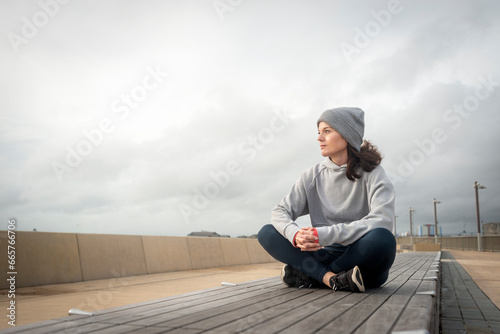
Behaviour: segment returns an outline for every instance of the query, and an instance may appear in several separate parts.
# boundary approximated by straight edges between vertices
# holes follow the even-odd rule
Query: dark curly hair
[[[349,180],[354,181],[362,176],[361,170],[365,172],[371,172],[377,166],[381,163],[383,157],[376,146],[372,145],[368,140],[364,140],[360,148],[359,152],[354,149],[349,143],[347,147],[348,157],[346,176]]]

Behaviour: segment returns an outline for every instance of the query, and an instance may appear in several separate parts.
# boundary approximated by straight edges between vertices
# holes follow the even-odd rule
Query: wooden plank
[[[195,307],[183,308],[179,307],[178,309],[171,312],[159,313],[154,316],[130,322],[133,325],[143,325],[148,326],[155,325],[167,327],[177,327],[203,320],[227,312],[232,311],[239,308],[248,306],[269,298],[272,296],[279,296],[287,294],[291,292],[286,289],[280,289],[276,290],[260,290],[252,292],[246,295],[238,295],[231,298],[227,298],[211,303],[202,304]]]
[[[289,326],[290,324],[298,319],[308,319],[313,314],[337,302],[341,299],[346,297],[348,294],[339,294],[327,289],[325,289],[313,295],[307,295],[313,297],[310,301],[299,308],[291,309],[286,310],[286,316],[273,318],[261,323],[256,326],[249,328],[246,332],[252,332],[261,333],[271,331],[270,327],[280,330]]]
[[[355,313],[348,314],[353,309],[362,309],[370,295],[379,290],[373,290],[363,294],[349,294],[350,301],[346,304],[344,299],[344,303],[336,303],[325,309],[318,312],[312,316],[308,317],[307,321],[303,319],[293,325],[288,327],[289,331],[296,332],[307,333],[322,330],[326,330],[328,327],[327,322],[331,322],[332,330],[338,327],[337,319],[345,313],[345,319],[356,319],[360,317]],[[427,256],[416,253],[404,253],[409,255],[402,256],[391,273],[388,282],[383,285],[381,289],[390,284],[396,279],[398,279],[395,286],[399,284],[403,284],[404,280],[408,279],[416,273],[427,260]],[[357,303],[361,305],[356,307]]]
[[[408,280],[379,308],[353,333],[360,334],[383,333],[388,333],[394,325],[412,296],[418,288],[418,281],[414,280]]]
[[[426,275],[431,266],[434,261],[434,253],[423,253],[422,257],[424,261],[424,262],[420,268],[415,273],[412,277],[411,279],[414,279],[421,280],[426,277]]]
[[[436,330],[433,326],[433,301],[434,297],[426,295],[414,295],[411,299],[394,328],[393,332],[426,330],[433,334]]]
[[[316,290],[310,289],[292,289],[293,291],[289,294],[268,299],[260,303],[250,305],[243,309],[236,310],[198,322],[184,326],[187,328],[202,329],[209,330],[221,326],[225,326],[234,328],[234,326],[241,330],[245,329],[245,323],[249,322],[255,325],[260,318],[262,312],[268,312],[277,306],[284,303],[294,305],[295,303],[294,299],[299,299],[300,304],[300,297],[314,292]],[[224,331],[224,328],[218,329],[218,331]]]
[[[405,253],[401,255],[405,255],[402,260],[404,260],[402,264],[397,270],[397,272],[390,272],[390,276],[392,275],[396,276],[400,274],[400,272],[407,272],[408,270],[412,271],[412,276],[416,271],[421,268],[421,266],[425,263],[427,259],[422,256],[422,254],[416,253]],[[410,256],[407,254],[415,254],[414,256]]]
[[[50,333],[59,331],[61,329],[67,329],[79,327],[91,322],[103,322],[108,319],[126,319],[132,314],[140,312],[142,310],[155,310],[162,305],[179,305],[178,302],[189,302],[198,303],[204,299],[199,297],[209,298],[216,296],[223,298],[227,295],[244,292],[250,290],[259,290],[267,287],[270,288],[282,285],[276,281],[276,278],[259,280],[237,285],[238,289],[228,289],[234,287],[218,287],[182,295],[169,297],[162,299],[115,308],[96,312],[94,317],[76,316],[72,316],[41,323],[18,327],[13,333],[19,333],[28,331],[37,328],[34,332],[41,333]],[[102,325],[104,328],[112,326],[113,324]]]
[[[292,292],[294,290],[283,288],[271,292],[258,295],[254,297],[243,300],[238,302],[226,304],[216,308],[212,308],[199,312],[192,314],[188,317],[181,317],[166,321],[162,323],[157,323],[156,326],[166,327],[170,327],[175,328],[184,326],[193,323],[206,320],[206,319],[220,315],[226,314],[226,313],[231,311],[248,307],[250,305],[260,303],[264,301],[273,297],[287,294]]]
[[[416,293],[421,294],[432,291],[436,292],[436,297],[439,292],[440,287],[437,281],[433,281],[429,280],[430,281],[421,281],[420,285],[419,285],[417,290]]]
[[[30,324],[21,326],[14,328],[8,329],[1,332],[8,333],[41,333],[39,334],[53,333],[69,331],[70,332],[77,328],[89,325],[93,325],[95,323],[93,318],[91,317],[80,318],[75,320],[71,317],[67,317],[65,318],[61,318],[67,321],[57,320],[49,321]],[[108,324],[102,325],[98,324],[100,328],[105,328],[111,326]]]
[[[429,253],[429,259],[422,268],[427,269],[422,276],[422,270],[418,270],[417,275],[412,276],[412,280],[416,277],[421,277],[419,286],[416,292],[411,298],[394,327],[393,332],[424,330],[433,333],[439,331],[439,293],[440,287],[439,280],[422,280],[427,277],[425,275],[431,267],[440,258],[440,253],[437,254]],[[427,295],[417,294],[428,291],[435,291],[437,295]],[[439,273],[435,273],[435,275],[439,277]]]
[[[412,277],[423,267],[425,267],[429,259],[425,257],[416,257],[413,259],[421,260],[414,262],[409,266],[400,267],[401,271],[394,281],[390,282],[361,303],[353,307],[347,312],[344,313],[321,329],[322,331],[335,330],[339,330],[347,332],[351,331],[368,319],[373,323],[380,323],[385,324],[390,323],[387,318],[388,314],[384,314],[376,313],[376,309],[380,306],[384,306],[390,298],[380,297],[374,298],[377,294],[385,288],[392,285],[396,288],[388,293],[390,294],[399,290],[399,284]],[[391,327],[394,322],[401,311],[398,310],[395,315],[393,313]],[[414,283],[410,283],[410,290],[414,290],[417,284]],[[373,332],[369,325],[367,328],[367,332]],[[407,302],[411,295],[404,298]],[[393,300],[395,301],[401,298],[398,298]],[[423,258],[425,262],[421,262]],[[386,304],[390,307],[390,303]],[[384,319],[384,321],[380,321],[380,319]],[[398,303],[402,301],[397,301]]]
[[[209,331],[206,333],[234,332],[249,331],[254,333],[273,332],[283,328],[283,324],[277,320],[286,319],[289,321],[294,318],[289,314],[293,310],[301,310],[300,317],[302,318],[306,317],[307,313],[311,314],[319,310],[317,300],[320,304],[325,302],[331,304],[332,289],[316,289],[311,293],[305,294],[295,299],[276,305],[264,303],[254,310],[258,311],[248,315],[248,312],[237,314],[233,321]]]
[[[344,292],[337,292],[333,295],[344,297],[333,303],[310,315],[306,318],[290,319],[290,324],[285,332],[296,333],[312,333],[318,331],[332,319],[336,318],[345,312],[348,312],[350,308],[359,303],[364,301],[370,294],[359,294]]]
[[[218,296],[214,296],[187,303],[181,303],[153,308],[149,308],[140,312],[134,312],[126,317],[123,316],[110,318],[102,321],[121,324],[130,323],[140,324],[141,322],[149,325],[153,325],[157,323],[166,321],[166,320],[188,315],[211,308],[228,303],[241,301],[254,295],[256,291],[247,291],[236,290],[230,295]],[[268,290],[257,289],[257,293],[260,294],[264,293]]]
[[[148,301],[141,302],[133,304],[125,305],[107,309],[96,312],[99,315],[117,312],[120,311],[132,309],[138,309],[139,307],[146,306],[154,305],[160,303],[164,305],[167,303],[177,303],[202,297],[217,295],[221,294],[221,290],[228,287],[215,287],[186,293]],[[279,283],[275,281],[275,277],[270,277],[272,278],[267,278],[240,283],[236,286],[239,288],[249,288],[257,286],[264,287],[276,286]]]
[[[104,328],[106,329],[97,330],[92,333],[97,334],[116,334],[121,333],[119,334],[130,333],[153,334],[164,333],[165,329],[154,327],[142,327],[126,325],[113,325],[112,327]],[[79,333],[77,328],[76,331]]]
[[[171,330],[164,328],[161,329],[165,331],[160,333],[164,333],[181,334],[196,334],[204,332],[202,331],[204,330],[191,329],[185,328],[181,328],[169,329]]]
[[[98,330],[110,327],[113,325],[94,322],[90,320],[86,323],[73,321],[69,321],[63,322],[49,326],[34,329],[33,332],[39,334],[64,333],[77,333],[81,334],[88,333],[92,333]]]
[[[122,311],[104,314],[94,316],[99,321],[108,322],[118,324],[123,324],[140,320],[146,318],[183,309],[194,308],[194,313],[197,308],[206,306],[215,305],[216,302],[226,302],[227,300],[244,299],[247,294],[251,294],[252,291],[259,291],[262,293],[280,284],[276,282],[267,287],[254,286],[242,288],[225,287],[221,287],[218,293],[210,294],[204,294],[201,296],[193,295],[183,299],[170,300],[149,305],[144,305],[140,307],[127,309]]]
[[[439,290],[439,273],[434,271],[440,267],[435,265],[441,253],[404,253],[397,255],[394,264],[390,270],[389,279],[382,287],[368,290],[365,294],[342,292],[333,292],[328,289],[297,289],[284,287],[278,277],[249,282],[229,287],[219,287],[101,311],[92,317],[73,316],[29,326],[22,326],[8,333],[21,333],[25,332],[48,333],[69,332],[110,334],[117,333],[183,333],[187,334],[202,333],[232,333],[237,332],[254,333],[287,332],[310,333],[318,331],[325,332],[388,333],[393,330],[398,331],[426,329],[436,330],[436,296],[417,294],[426,291]],[[451,268],[452,275],[461,276],[456,268]],[[422,280],[430,276],[437,276],[438,280]],[[456,278],[449,284],[458,283]],[[463,296],[467,292],[464,287]]]
[[[344,313],[320,329],[323,331],[331,331],[352,332],[364,323],[396,292],[408,281],[404,278],[398,277],[398,278],[390,282],[374,292],[365,299],[353,307],[347,312]]]
[[[0,331],[3,333],[8,333],[10,334],[28,332],[31,330],[35,331],[35,329],[45,327],[64,322],[63,320],[59,319],[54,319],[56,320],[51,320],[38,322],[10,328],[2,330]],[[65,319],[67,318],[62,318]]]

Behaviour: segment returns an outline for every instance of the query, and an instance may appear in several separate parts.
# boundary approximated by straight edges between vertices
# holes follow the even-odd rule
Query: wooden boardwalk
[[[2,332],[9,333],[156,333],[279,333],[374,333],[378,334],[411,331],[437,333],[439,329],[440,252],[433,253],[408,253],[398,254],[391,270],[388,282],[378,289],[370,289],[365,293],[332,292],[328,289],[306,289],[286,288],[277,277],[242,283],[235,286],[224,286],[166,298],[99,311],[92,316],[69,316],[64,318],[31,324],[10,329]]]

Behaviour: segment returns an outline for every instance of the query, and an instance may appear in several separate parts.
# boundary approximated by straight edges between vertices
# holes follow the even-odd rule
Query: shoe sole
[[[284,285],[288,287],[290,287],[290,285],[285,282],[284,279],[286,272],[285,273],[287,265],[284,265],[281,270],[281,280]]]
[[[354,282],[360,292],[365,292],[365,289],[361,273],[358,266],[356,266],[353,268],[353,272],[351,277],[353,282]]]

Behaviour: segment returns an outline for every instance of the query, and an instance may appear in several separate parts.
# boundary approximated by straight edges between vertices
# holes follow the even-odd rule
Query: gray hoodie
[[[272,211],[272,224],[283,236],[293,243],[293,237],[300,228],[295,222],[298,217],[309,214],[312,226],[317,228],[320,246],[325,246],[335,244],[349,245],[355,242],[369,231],[378,228],[385,228],[392,232],[393,227],[395,196],[394,187],[380,165],[371,172],[362,172],[361,178],[354,181],[348,180],[346,176],[347,165],[338,166],[327,157],[323,162],[317,164],[301,174],[300,178],[294,185],[289,193]]]

